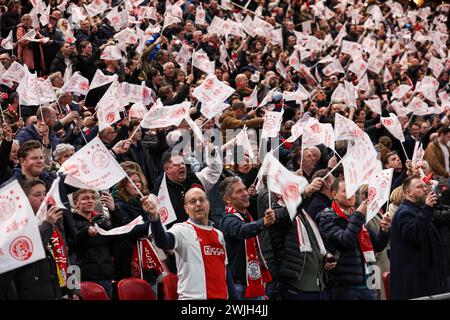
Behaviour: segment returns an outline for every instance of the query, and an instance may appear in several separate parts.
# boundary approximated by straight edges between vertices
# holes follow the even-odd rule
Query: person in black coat
[[[95,205],[95,191],[86,189],[80,189],[74,193],[73,198],[75,207],[74,218],[76,233],[76,240],[74,244],[74,253],[71,257],[71,261],[75,264],[79,265],[81,270],[81,281],[90,281],[95,282],[103,286],[111,298],[113,289],[112,282],[114,278],[114,270],[112,254],[112,246],[116,236],[105,236],[98,234],[94,225],[96,224],[102,229],[107,230],[122,225],[122,217],[119,207],[115,205],[113,198],[109,193],[102,192],[100,199],[101,204],[108,209],[111,217],[110,220],[104,215],[94,211]]]
[[[411,299],[445,292],[444,281],[444,274],[441,263],[445,256],[439,234],[432,222],[433,210],[437,200],[436,193],[428,191],[428,187],[419,176],[414,175],[405,179],[402,186],[405,198],[396,211],[392,221],[392,234],[390,258],[390,269],[392,299]]]
[[[372,286],[367,280],[372,273],[371,268],[375,261],[374,252],[379,252],[385,249],[390,238],[389,221],[387,217],[383,219],[382,224],[378,233],[365,226],[367,207],[367,200],[363,201],[357,209],[353,210],[355,203],[355,194],[347,199],[344,178],[339,178],[334,181],[330,188],[334,200],[331,207],[321,211],[317,217],[318,224],[327,249],[335,256],[339,256],[336,268],[329,272],[330,296],[331,300],[376,300],[376,292]]]
[[[332,203],[332,197],[330,189],[330,185],[333,183],[334,179],[333,175],[330,174],[326,179],[325,182],[318,191],[313,193],[306,210],[309,215],[315,220],[319,212],[325,209],[330,207]],[[328,169],[323,169],[318,171],[314,174],[312,178],[313,180],[318,177],[322,178],[326,176],[329,171]]]

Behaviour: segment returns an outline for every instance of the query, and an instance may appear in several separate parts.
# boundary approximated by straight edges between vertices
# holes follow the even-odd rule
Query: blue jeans
[[[282,301],[283,300],[296,300],[311,301],[324,300],[328,300],[326,293],[323,291],[303,291],[298,289],[291,286],[289,286],[283,285],[280,293]]]
[[[112,280],[100,280],[96,281],[92,281],[100,285],[104,288],[107,293],[110,299],[112,297],[113,289],[113,287]]]
[[[246,287],[247,287],[246,285],[238,284],[234,284],[235,287],[236,297],[237,300],[265,300],[265,298],[264,296],[260,296],[252,298],[245,298],[244,296]]]
[[[365,288],[357,288],[349,286],[341,286],[335,287],[330,288],[330,299],[333,300],[377,300],[377,295],[376,290],[373,290]]]

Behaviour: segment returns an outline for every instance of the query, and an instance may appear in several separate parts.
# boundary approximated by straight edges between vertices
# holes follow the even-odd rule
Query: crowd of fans
[[[116,297],[115,284],[124,278],[142,277],[157,290],[163,274],[177,273],[179,299],[254,299],[311,300],[408,299],[450,291],[450,128],[450,61],[448,32],[450,5],[429,1],[334,0],[184,1],[98,0],[1,1],[0,91],[1,111],[0,184],[18,179],[36,214],[64,162],[98,135],[129,176],[109,190],[98,191],[71,187],[61,177],[59,191],[66,210],[51,206],[39,229],[47,258],[0,275],[0,299],[83,299],[79,290],[68,287],[65,271],[70,264],[81,267],[81,281],[98,282],[112,298]],[[112,83],[92,89],[85,95],[64,88],[76,71],[91,83],[99,69],[106,76],[117,75],[119,82],[149,87],[152,100],[144,107],[149,110],[159,98],[164,107],[190,102],[189,115],[203,131],[217,129],[227,143],[226,130],[248,128],[249,136],[256,140],[254,157],[212,148],[210,141],[187,146],[180,155],[174,153],[183,131],[193,131],[186,121],[165,128],[145,129],[140,126],[141,118],[130,114],[131,102],[120,115],[120,121],[100,130],[96,106]],[[346,155],[348,141],[336,141],[335,151],[322,144],[302,149],[302,137],[290,143],[291,128],[309,117],[334,126],[336,113],[352,121],[370,137],[384,169],[394,169],[389,200],[366,225],[368,189],[365,184],[349,199],[346,194],[345,175],[340,159]],[[294,219],[291,218],[281,195],[268,191],[265,178],[255,183],[263,160],[259,140],[267,111],[283,112],[279,137],[270,141],[284,167],[309,181]],[[214,64],[214,75],[236,91],[225,101],[229,106],[210,120],[202,112],[202,103],[192,94],[208,75],[190,62],[184,64],[177,58],[184,47],[195,53],[202,49]],[[50,79],[56,100],[38,105],[23,104],[18,81],[3,80],[3,75],[16,61],[43,80]],[[151,195],[158,193],[164,176],[177,220],[163,227]],[[148,238],[155,248],[163,269],[136,267],[136,244]],[[223,35],[207,28],[216,17],[232,21],[243,29]],[[99,234],[94,224],[108,230],[128,224],[140,215],[144,222],[125,234],[109,236]],[[405,140],[402,144],[379,120],[394,113],[400,121]],[[354,84],[357,93],[354,103],[336,91],[345,81]],[[285,92],[292,92],[305,88],[308,97],[287,101]],[[129,28],[138,39],[126,41],[113,36]],[[213,157],[204,162],[193,155],[200,149],[213,151]],[[343,50],[344,40],[361,45],[354,53]],[[424,155],[413,160],[417,142],[421,143]],[[249,107],[248,99],[257,87],[257,104]],[[382,68],[368,67],[373,56],[382,62]],[[412,89],[399,97],[396,89],[406,84]],[[386,288],[381,275],[390,271],[390,288]],[[337,61],[344,71],[323,69]],[[33,29],[36,33],[33,41],[21,39]],[[257,32],[244,28],[248,16]],[[410,105],[414,98],[422,103],[419,111]],[[89,7],[106,5],[95,16]],[[281,38],[263,29],[281,30]],[[371,287],[368,280],[374,273],[377,285]],[[379,110],[366,101],[379,100]],[[174,24],[166,22],[171,15],[179,18]],[[204,8],[204,22],[196,13]],[[437,83],[421,90],[431,80]]]

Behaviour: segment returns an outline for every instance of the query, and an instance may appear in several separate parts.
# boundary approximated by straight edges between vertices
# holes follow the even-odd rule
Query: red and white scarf
[[[246,261],[246,265],[247,285],[244,296],[246,298],[253,298],[265,295],[265,285],[273,280],[261,251],[261,247],[257,236],[249,239],[245,239]],[[234,214],[243,221],[246,221],[239,212],[230,206],[226,206],[225,209],[228,214]],[[246,209],[245,213],[250,222],[253,222],[252,217]],[[261,259],[261,263],[258,257],[258,253]]]
[[[143,278],[143,271],[147,271],[152,270],[156,273],[157,277],[163,275],[167,268],[163,262],[159,258],[150,240],[146,238],[142,238],[137,240],[136,244],[133,249],[133,253],[131,265],[131,272],[133,277]]]
[[[370,235],[365,225],[366,224],[363,224],[362,229],[359,235],[359,245],[364,257],[366,263],[371,262],[376,262],[375,256],[372,243],[370,237]],[[349,217],[346,215],[335,201],[333,201],[332,206],[333,210],[336,212],[338,216],[343,218],[349,221]]]
[[[64,240],[61,234],[56,226],[54,226],[53,230],[48,247],[53,256],[57,267],[58,279],[60,287],[66,286],[67,282],[67,270],[68,266],[66,246],[65,245]]]
[[[313,251],[307,230],[299,216],[296,216],[294,222],[295,220],[299,248],[301,252],[311,252]],[[320,252],[322,256],[325,256],[327,252],[321,236],[317,226],[314,220],[304,211],[303,211],[305,218],[313,231],[314,236],[320,248]]]

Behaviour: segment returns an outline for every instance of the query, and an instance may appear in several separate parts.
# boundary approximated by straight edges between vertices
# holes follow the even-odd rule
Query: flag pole
[[[139,194],[141,198],[144,198],[144,196],[140,190],[135,184],[129,176],[127,173],[126,176],[129,181],[133,186]]]
[[[131,140],[141,126],[141,125],[140,121],[136,128],[134,132],[132,134],[127,140]]]
[[[4,123],[6,123],[5,117],[4,116],[3,109],[0,105],[0,110],[3,122]]]
[[[403,142],[400,141],[401,145],[407,160],[410,160],[408,156],[404,147]]]
[[[272,207],[271,198],[271,194],[269,184],[270,177],[269,176],[266,178],[268,193],[269,209],[273,208]]]

